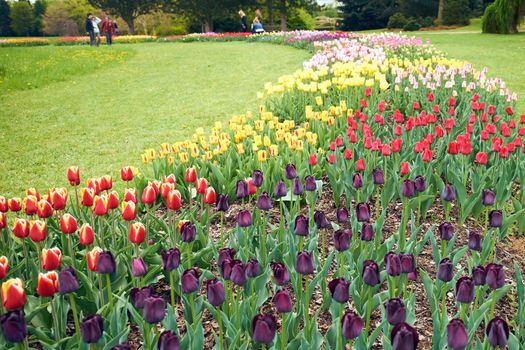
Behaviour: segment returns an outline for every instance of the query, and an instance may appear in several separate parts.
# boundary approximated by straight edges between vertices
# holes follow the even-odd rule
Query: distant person
[[[93,24],[93,17],[92,13],[88,13],[86,18],[85,27],[86,33],[89,35],[90,43],[91,46],[94,46],[96,42],[95,40],[95,36]]]
[[[101,19],[97,17],[92,15],[91,17],[92,17],[91,21],[92,21],[93,30],[96,42],[95,43],[96,47],[100,45],[101,38],[100,33],[100,29],[98,25],[101,21]]]
[[[262,13],[260,8],[256,8],[255,12],[255,16],[259,21],[262,25],[263,20]]]
[[[265,31],[262,24],[257,17],[255,17],[252,24],[251,29],[252,33],[257,34],[262,33],[266,32]]]
[[[113,21],[114,33],[116,35],[120,34],[119,33],[119,29],[118,25],[116,21]]]
[[[241,8],[238,13],[241,19],[241,24],[242,32],[247,32],[248,28],[247,27],[247,17],[243,10]]]
[[[103,22],[101,26],[102,31],[106,38],[106,41],[107,45],[112,45],[112,40],[114,33],[115,35],[115,30],[114,23],[108,15]]]

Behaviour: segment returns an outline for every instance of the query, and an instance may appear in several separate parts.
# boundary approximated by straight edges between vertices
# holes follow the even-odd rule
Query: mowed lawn
[[[108,174],[118,177],[118,170],[124,165],[140,165],[140,153],[149,146],[156,148],[163,142],[175,142],[191,135],[197,127],[209,127],[216,121],[225,121],[233,115],[257,110],[256,92],[262,90],[264,83],[299,69],[310,54],[304,51],[282,46],[235,42],[231,43],[160,43],[125,45],[116,45],[112,48],[62,47],[1,48],[0,56],[0,195],[20,195],[30,186],[44,192],[49,186],[67,186],[66,170],[69,165],[79,165],[83,179]]]

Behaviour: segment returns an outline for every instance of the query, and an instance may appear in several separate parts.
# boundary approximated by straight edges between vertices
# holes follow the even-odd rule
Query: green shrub
[[[499,33],[499,28],[498,23],[496,19],[496,9],[494,4],[490,4],[486,9],[484,14],[482,18],[482,31],[485,33]]]
[[[435,19],[435,18],[428,16],[423,18],[422,17],[419,21],[419,23],[423,28],[426,27],[431,27],[434,25]]]
[[[407,23],[408,22],[406,18],[402,13],[398,12],[389,17],[389,18],[387,26],[389,28],[404,28],[404,27]]]
[[[412,18],[412,19],[409,20],[403,28],[403,30],[408,31],[416,31],[420,29],[421,27],[421,26],[417,21],[417,20]]]
[[[291,15],[287,20],[287,24],[288,30],[313,30],[315,27],[316,21],[315,23],[315,18],[310,15],[306,10],[300,8],[293,11]]]
[[[443,24],[448,25],[468,25],[469,23],[470,9],[469,5],[468,0],[446,0],[445,4],[443,16]]]

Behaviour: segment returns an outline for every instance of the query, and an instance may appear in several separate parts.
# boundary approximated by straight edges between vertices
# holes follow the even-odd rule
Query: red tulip
[[[17,197],[18,198],[9,198],[7,202],[9,210],[13,212],[19,212],[22,208],[22,201],[21,199]]]
[[[329,164],[333,164],[335,161],[335,155],[336,154],[333,153],[329,154],[328,159]]]
[[[176,186],[176,178],[174,174],[169,174],[168,176],[163,178],[163,183],[170,183]]]
[[[95,178],[89,178],[87,182],[87,187],[93,189],[94,193],[94,195],[98,195],[100,193],[101,189],[100,180]]]
[[[448,149],[448,153],[454,155],[458,154],[459,150],[459,149],[458,145],[456,141],[451,141],[449,144]]]
[[[213,187],[208,187],[204,195],[204,203],[210,205],[214,205],[216,201],[216,195],[215,191]],[[251,178],[250,181],[251,183]],[[255,187],[254,185],[253,187]]]
[[[100,190],[102,191],[106,190],[106,191],[111,189],[112,187],[112,177],[109,175],[105,175],[100,178]]]
[[[143,190],[141,199],[143,203],[149,205],[153,205],[155,202],[157,193],[152,185],[148,185]]]
[[[71,234],[76,232],[78,227],[78,225],[76,219],[71,215],[67,213],[60,218],[60,230],[65,234]]]
[[[135,244],[141,244],[145,239],[145,228],[143,224],[139,222],[136,222],[130,226],[129,233],[128,237],[131,242]]]
[[[426,149],[423,153],[422,160],[426,162],[428,162],[432,161],[433,157],[432,151],[430,149]]]
[[[147,183],[151,186],[152,186],[154,190],[156,195],[158,195],[160,191],[160,185],[161,185],[159,181],[155,180],[154,181]]]
[[[93,206],[95,194],[95,190],[93,188],[87,187],[81,189],[81,204],[86,207],[90,207]]]
[[[94,239],[94,231],[92,227],[88,224],[84,223],[81,227],[79,231],[79,241],[81,245],[87,246],[93,243]]]
[[[208,184],[207,180],[203,178],[200,178],[196,180],[195,185],[197,193],[202,194],[204,194],[208,185]]]
[[[53,210],[52,206],[50,202],[44,199],[42,199],[38,201],[37,208],[37,213],[39,218],[43,219],[47,218],[51,216],[53,212]]]
[[[24,200],[24,206],[26,214],[26,215],[30,216],[36,214],[38,210],[38,200],[36,196],[32,195],[28,195]]]
[[[128,188],[125,190],[124,197],[124,201],[130,201],[134,203],[135,205],[138,202],[136,189],[132,188]]]
[[[513,110],[511,106],[507,106],[505,109],[506,113],[510,116],[512,116],[514,114]]]
[[[357,171],[364,171],[365,169],[365,164],[363,159],[358,159],[356,163],[357,169]]]
[[[66,189],[64,188],[52,188],[54,189],[50,189],[49,200],[54,210],[61,210],[65,209],[67,201],[68,194]]]
[[[58,269],[60,267],[62,255],[60,250],[57,246],[53,248],[47,249],[42,249],[41,261],[42,265],[42,269],[49,271]]]
[[[118,208],[119,204],[119,196],[117,192],[115,191],[113,191],[108,194],[108,209],[111,210]]]
[[[90,271],[96,272],[98,271],[98,267],[97,267],[100,254],[102,251],[102,249],[98,247],[94,247],[92,250],[87,252],[87,264]]]
[[[69,181],[71,186],[78,186],[80,183],[80,175],[79,168],[76,166],[72,166],[67,169],[67,177]]]
[[[4,278],[7,274],[9,269],[8,260],[5,256],[1,256],[0,259],[0,280]]]
[[[120,172],[121,178],[123,181],[128,182],[133,180],[134,174],[132,167],[128,166],[121,168]]]
[[[178,210],[181,208],[182,204],[181,195],[179,191],[177,190],[173,190],[169,192],[166,200],[168,209],[173,210]]]
[[[400,152],[402,145],[402,139],[396,139],[392,140],[392,152],[396,153],[399,152]]]
[[[405,175],[409,174],[409,166],[408,162],[404,161],[401,164],[400,169],[400,173],[401,175]]]
[[[100,196],[96,195],[94,199],[93,211],[95,215],[99,216],[103,216],[107,214],[108,210],[108,200],[106,195],[102,195]]]
[[[17,218],[14,223],[14,225],[12,229],[14,235],[19,238],[26,238],[29,234],[29,222],[25,219],[21,219]]]
[[[29,188],[27,189],[26,190],[26,196],[30,196],[31,195],[36,197],[37,199],[37,203],[39,199],[40,201],[40,196],[38,192],[35,188]]]
[[[44,240],[45,240],[47,233],[47,226],[45,222],[38,220],[34,220],[36,221],[30,221],[29,230],[29,235],[30,239],[34,242],[40,242]]]
[[[352,159],[353,156],[352,151],[351,149],[345,149],[344,156],[345,160],[349,160]]]
[[[5,214],[2,212],[0,212],[0,230],[1,231],[7,226],[7,223]],[[0,234],[2,233],[0,232]]]
[[[123,201],[121,207],[122,214],[122,218],[126,221],[131,221],[135,219],[136,217],[136,207],[134,202],[130,201]]]
[[[175,186],[174,184],[169,182],[166,182],[161,184],[161,188],[160,190],[161,196],[165,199],[167,199],[169,192],[172,192],[170,191],[175,190]]]
[[[257,188],[253,183],[253,181],[251,177],[245,180],[248,184],[249,195],[252,195],[256,193],[257,192]],[[206,188],[205,192],[206,194],[206,190],[207,190]]]
[[[2,303],[5,309],[10,310],[21,308],[25,304],[26,300],[26,294],[24,289],[24,285],[22,280],[18,278],[10,279],[2,284]]]
[[[196,169],[193,167],[189,167],[191,168],[187,168],[185,172],[185,181],[189,183],[193,183],[196,181],[197,177]]]
[[[0,196],[0,212],[4,213],[8,211],[8,206],[6,198],[4,196]]]
[[[51,297],[58,292],[58,275],[55,271],[51,271],[46,273],[40,273],[38,277],[37,294],[41,297]]]
[[[487,164],[488,158],[488,154],[485,152],[478,152],[476,155],[476,163],[483,165]]]

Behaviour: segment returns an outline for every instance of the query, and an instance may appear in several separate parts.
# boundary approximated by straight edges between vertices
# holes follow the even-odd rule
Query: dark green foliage
[[[412,17],[418,18],[419,17],[436,17],[438,10],[438,0],[398,0],[400,12],[404,14],[407,18]]]
[[[42,23],[43,17],[46,11],[47,5],[46,1],[42,0],[37,0],[33,5],[33,13],[35,18],[35,22],[33,32],[34,35],[41,35],[43,34],[42,29]]]
[[[447,0],[445,3],[443,21],[443,25],[467,25],[469,22],[470,10],[468,0]]]
[[[10,8],[9,3],[5,0],[0,0],[0,36],[9,36],[12,34],[11,27]]]
[[[403,30],[408,31],[416,31],[420,29],[421,27],[421,25],[414,19],[410,19],[403,28]]]
[[[389,17],[387,27],[390,28],[402,29],[407,23],[407,19],[402,13],[398,12]]]
[[[482,21],[482,29],[484,33],[496,33],[503,34],[516,33],[521,20],[525,14],[525,0],[497,0],[486,8]]]
[[[35,23],[35,19],[32,7],[28,2],[22,1],[11,4],[12,5],[10,13],[11,23],[11,28],[15,35],[22,36],[28,36],[32,34],[34,29]]]
[[[343,0],[341,2],[340,11],[343,17],[343,24],[342,28],[345,30],[358,30],[383,28],[387,25],[389,17],[394,13],[396,6],[396,0],[373,0],[369,1],[363,0]]]
[[[428,16],[428,17],[421,18],[419,21],[419,23],[421,26],[422,27],[432,27],[434,24],[435,19],[432,17]]]

